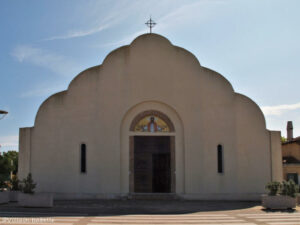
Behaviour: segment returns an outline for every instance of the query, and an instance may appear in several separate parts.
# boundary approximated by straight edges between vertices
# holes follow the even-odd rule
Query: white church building
[[[37,192],[53,193],[56,199],[110,198],[131,197],[137,195],[172,195],[185,199],[256,200],[265,190],[266,183],[273,180],[282,180],[282,166],[280,132],[267,130],[264,115],[255,102],[243,95],[235,92],[232,86],[221,74],[202,66],[194,55],[183,48],[175,46],[166,38],[153,33],[139,36],[129,45],[121,47],[111,52],[100,65],[87,69],[75,77],[70,83],[67,90],[52,95],[41,104],[35,119],[34,127],[20,128],[19,177],[23,178],[30,172],[37,185]]]

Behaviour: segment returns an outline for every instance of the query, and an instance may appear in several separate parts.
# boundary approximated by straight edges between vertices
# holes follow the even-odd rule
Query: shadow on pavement
[[[267,213],[273,213],[277,212],[288,213],[293,213],[297,211],[298,210],[292,209],[279,210],[271,209],[261,209],[261,211],[263,211]]]
[[[75,200],[69,201],[55,201],[55,204],[53,208],[24,208],[20,207],[16,204],[0,205],[0,217],[38,217],[61,216],[101,216],[124,215],[142,214],[155,215],[173,214],[177,215],[180,214],[204,212],[214,212],[232,210],[250,209],[256,206],[260,206],[260,202],[229,201],[194,201],[172,200]]]

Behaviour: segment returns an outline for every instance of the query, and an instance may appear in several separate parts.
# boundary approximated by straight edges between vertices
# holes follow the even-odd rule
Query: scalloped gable
[[[161,55],[165,54],[168,59],[168,55],[175,54],[175,57],[178,62],[183,61],[187,63],[186,68],[188,69],[192,67],[199,70],[199,76],[203,70],[208,75],[207,79],[214,83],[216,90],[223,86],[230,92],[235,93],[231,83],[223,76],[215,71],[205,67],[202,67],[197,58],[190,52],[183,48],[174,45],[165,37],[153,33],[151,34],[144,34],[139,36],[132,41],[130,45],[122,46],[112,51],[106,56],[101,65],[95,66],[87,69],[78,74],[70,83],[67,90],[62,92],[65,96],[70,90],[74,89],[74,93],[76,92],[76,88],[82,86],[81,82],[86,81],[88,76],[89,78],[96,80],[101,76],[114,76],[114,74],[109,74],[111,70],[106,71],[107,67],[112,67],[113,70],[116,67],[122,67],[135,66],[133,65],[127,65],[142,57],[147,58],[157,54]],[[57,95],[58,93],[52,95],[42,103],[35,118],[37,118],[44,107],[48,104],[56,104],[55,101],[48,101],[49,99],[56,98],[61,98],[61,95]],[[259,107],[255,104],[257,108],[257,112],[264,117]],[[142,49],[143,55],[139,55]],[[156,54],[147,54],[153,52]],[[151,63],[151,58],[149,60]]]

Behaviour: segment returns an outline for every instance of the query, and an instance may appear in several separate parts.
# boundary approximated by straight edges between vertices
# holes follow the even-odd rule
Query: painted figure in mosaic
[[[155,123],[155,119],[152,115],[152,117],[150,117],[150,122],[148,124],[148,132],[157,132],[158,128],[156,121]]]

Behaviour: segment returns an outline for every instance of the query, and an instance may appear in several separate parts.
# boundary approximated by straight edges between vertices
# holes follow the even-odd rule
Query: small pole
[[[0,111],[0,120],[4,118],[8,113],[7,111],[1,110]]]
[[[11,160],[11,164],[12,168],[10,175],[11,181],[13,177],[13,164],[14,166],[13,160]]]

